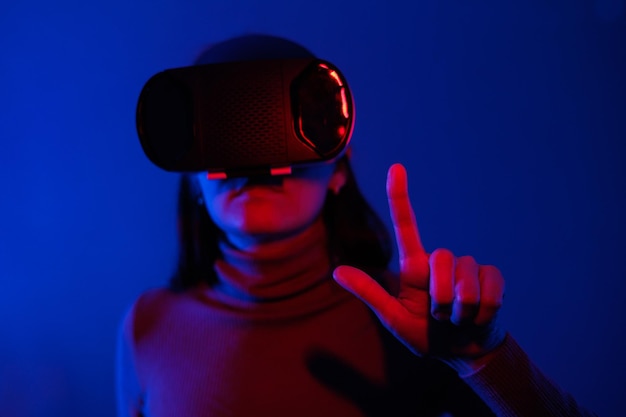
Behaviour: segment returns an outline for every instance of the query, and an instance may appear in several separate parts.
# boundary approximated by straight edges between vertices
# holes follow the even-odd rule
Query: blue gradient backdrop
[[[384,185],[387,166],[398,160],[409,167],[411,193],[426,249],[442,247],[500,266],[508,282],[503,317],[508,328],[541,367],[582,402],[606,417],[620,414],[626,386],[625,254],[626,16],[624,0],[357,1],[145,0],[90,2],[2,1],[0,10],[0,417],[111,417],[114,413],[114,351],[117,326],[126,308],[142,290],[165,283],[174,265],[175,243],[174,204],[177,176],[159,171],[144,158],[134,131],[134,104],[145,79],[161,69],[188,64],[206,43],[246,32],[264,32],[292,37],[341,67],[351,82],[357,101],[354,162],[366,196],[388,222]]]

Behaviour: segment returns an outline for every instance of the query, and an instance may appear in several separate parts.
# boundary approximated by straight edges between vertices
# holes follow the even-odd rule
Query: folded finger
[[[487,265],[482,265],[479,267],[480,301],[479,310],[474,322],[478,325],[486,325],[494,319],[502,305],[505,286],[504,280],[500,271],[495,266]]]
[[[452,313],[452,307],[455,295],[455,271],[456,263],[454,255],[448,249],[436,249],[430,256],[429,260],[430,272],[430,276],[429,291],[431,299],[431,315],[438,320],[450,320]]]
[[[460,324],[473,321],[479,309],[480,294],[479,271],[479,266],[472,256],[464,256],[456,259],[455,278],[455,294],[452,309],[451,321],[456,324]]]

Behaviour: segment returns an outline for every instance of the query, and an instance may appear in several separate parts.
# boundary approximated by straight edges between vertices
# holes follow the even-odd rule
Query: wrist
[[[480,356],[468,357],[455,357],[441,358],[441,360],[457,372],[462,377],[468,376],[479,371],[489,363],[490,363],[493,358],[496,357],[498,352],[505,341],[507,337],[504,337],[499,344],[492,349]]]

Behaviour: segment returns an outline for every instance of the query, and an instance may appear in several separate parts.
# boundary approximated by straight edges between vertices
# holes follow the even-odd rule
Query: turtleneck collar
[[[223,257],[215,262],[215,266],[218,282],[214,289],[237,299],[256,302],[273,301],[290,298],[327,281],[332,281],[330,274],[331,263],[329,259],[326,228],[321,218],[297,235],[278,241],[260,244],[249,250],[241,250],[226,242],[221,242],[220,247]]]

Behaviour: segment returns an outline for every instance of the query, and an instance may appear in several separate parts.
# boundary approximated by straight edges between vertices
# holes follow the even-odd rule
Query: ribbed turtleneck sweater
[[[332,280],[324,227],[320,222],[293,238],[243,251],[225,243],[221,245],[222,257],[216,262],[217,284],[204,284],[178,293],[164,288],[146,291],[135,302],[124,319],[118,351],[118,407],[120,416],[165,417],[281,417],[448,416],[487,416],[492,415],[483,401],[450,369],[438,362],[415,357],[380,326],[377,319],[358,299],[341,288]],[[515,392],[507,389],[511,364],[526,357],[514,342],[509,341],[498,359],[502,364],[493,371],[483,370],[467,379],[497,409],[516,399]],[[541,383],[534,374],[529,377],[531,386],[542,390]],[[491,380],[497,380],[500,386],[493,387]]]

